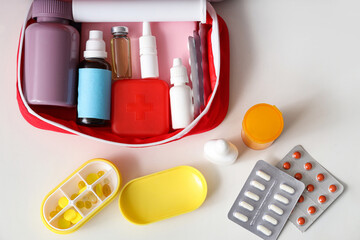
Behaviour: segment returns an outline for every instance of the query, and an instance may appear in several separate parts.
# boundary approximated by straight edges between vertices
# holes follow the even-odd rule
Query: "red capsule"
[[[297,220],[299,225],[304,225],[305,223],[305,219],[303,217],[299,217],[301,218],[297,218],[299,219]]]
[[[312,164],[308,162],[308,163],[305,164],[304,167],[306,170],[311,170],[312,168]]]
[[[289,162],[285,162],[283,165],[283,168],[287,170],[290,169],[291,165]]]
[[[321,197],[320,195],[318,199],[319,203],[325,203],[326,201],[326,197],[323,195],[321,195]]]
[[[312,184],[308,184],[310,185],[307,185],[306,189],[307,187],[307,191],[311,192],[314,191],[314,186]]]
[[[330,185],[329,188],[330,193],[331,192],[335,192],[337,189],[336,185]]]
[[[324,175],[320,173],[320,174],[317,175],[317,181],[319,181],[319,182],[324,180]]]
[[[302,174],[301,173],[297,173],[293,176],[298,180],[301,180],[302,178]]]
[[[314,206],[310,206],[308,209],[308,213],[310,214],[314,214],[316,212],[316,208]]]
[[[294,159],[298,159],[301,158],[301,153],[299,152],[294,152],[292,156]]]
[[[302,194],[298,200],[298,203],[302,203],[304,200],[304,196],[303,198]]]

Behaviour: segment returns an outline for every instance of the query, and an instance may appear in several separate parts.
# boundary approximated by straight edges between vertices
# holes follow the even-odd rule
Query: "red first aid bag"
[[[207,99],[205,99],[205,106],[197,117],[186,128],[178,130],[174,130],[166,134],[146,138],[122,137],[112,132],[110,127],[89,127],[76,124],[76,109],[29,105],[26,101],[24,94],[23,74],[24,70],[24,49],[28,46],[24,46],[25,30],[27,26],[35,21],[31,18],[31,8],[25,22],[20,36],[17,59],[17,100],[20,111],[25,120],[34,126],[41,129],[64,133],[74,134],[109,143],[121,146],[134,147],[145,147],[159,145],[178,140],[184,137],[208,131],[214,128],[220,124],[226,116],[228,108],[229,100],[229,34],[226,24],[222,18],[217,15],[213,7],[207,2],[207,16],[206,25],[207,58],[207,62],[202,64],[208,65],[209,73],[209,88],[210,93]],[[158,48],[162,47],[158,44]]]

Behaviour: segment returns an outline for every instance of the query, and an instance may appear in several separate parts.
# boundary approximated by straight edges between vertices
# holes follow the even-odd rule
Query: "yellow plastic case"
[[[103,208],[113,200],[118,192],[121,184],[121,175],[115,166],[107,160],[98,158],[87,161],[49,193],[44,199],[41,206],[41,214],[42,220],[46,227],[55,233],[64,234],[71,233],[75,231],[88,221]],[[81,201],[85,202],[87,199],[91,204],[90,208],[83,207],[79,208],[82,204],[77,203]],[[72,219],[68,228],[61,228],[60,226],[64,227],[64,224],[65,214],[67,219]],[[85,184],[85,187],[79,188],[79,184],[82,180]],[[98,178],[95,182],[91,182],[95,180],[94,174],[97,174]],[[103,188],[109,189],[110,186],[110,193]],[[73,194],[79,194],[75,199]],[[60,211],[55,214],[57,207]],[[66,225],[67,227],[69,221],[65,221]],[[92,174],[93,178],[89,177],[89,174]],[[91,184],[87,184],[87,179]],[[60,205],[65,207],[61,209]]]
[[[205,178],[199,171],[192,167],[188,166],[180,166],[135,179],[126,184],[120,193],[119,204],[120,209],[125,218],[132,223],[141,225],[151,223],[189,212],[194,210],[201,206],[205,199],[207,194],[207,186]]]

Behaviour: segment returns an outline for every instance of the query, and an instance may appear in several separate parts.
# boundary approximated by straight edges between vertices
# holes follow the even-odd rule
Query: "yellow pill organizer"
[[[47,228],[56,233],[63,234],[71,233],[75,231],[88,221],[115,198],[119,190],[121,183],[121,175],[115,166],[107,160],[98,158],[86,162],[50,192],[44,199],[41,206],[41,217],[43,222]],[[112,190],[108,197],[103,194],[99,194],[99,186],[103,186],[105,185]],[[88,175],[101,172],[96,180],[89,185],[86,179]],[[78,207],[77,203],[81,201],[88,196],[89,207]],[[85,187],[79,190],[78,183],[81,181],[85,183]],[[72,194],[78,194],[75,199],[71,199]],[[65,198],[69,202],[66,204]]]
[[[138,178],[131,181],[125,185],[120,194],[119,203],[120,209],[124,216],[129,222],[140,225],[151,223],[169,218],[192,211],[201,206],[205,199],[207,194],[207,184],[203,175],[195,168],[188,166],[179,166]],[[115,198],[121,183],[121,176],[116,167],[110,161],[103,159],[94,159],[86,162],[55,188],[45,197],[41,206],[41,216],[44,224],[52,231],[56,233],[63,234],[72,233],[78,229]]]

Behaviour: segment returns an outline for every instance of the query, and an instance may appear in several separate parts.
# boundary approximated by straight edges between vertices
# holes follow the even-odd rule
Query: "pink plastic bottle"
[[[69,25],[69,21],[72,20],[72,8],[71,1],[51,0],[34,0],[32,12],[32,17],[38,21],[27,27],[25,34],[25,57],[24,67],[25,65],[24,79],[25,95],[29,104],[71,107],[76,105],[76,94],[77,65],[79,61],[79,41],[80,37],[78,31],[73,27]]]

